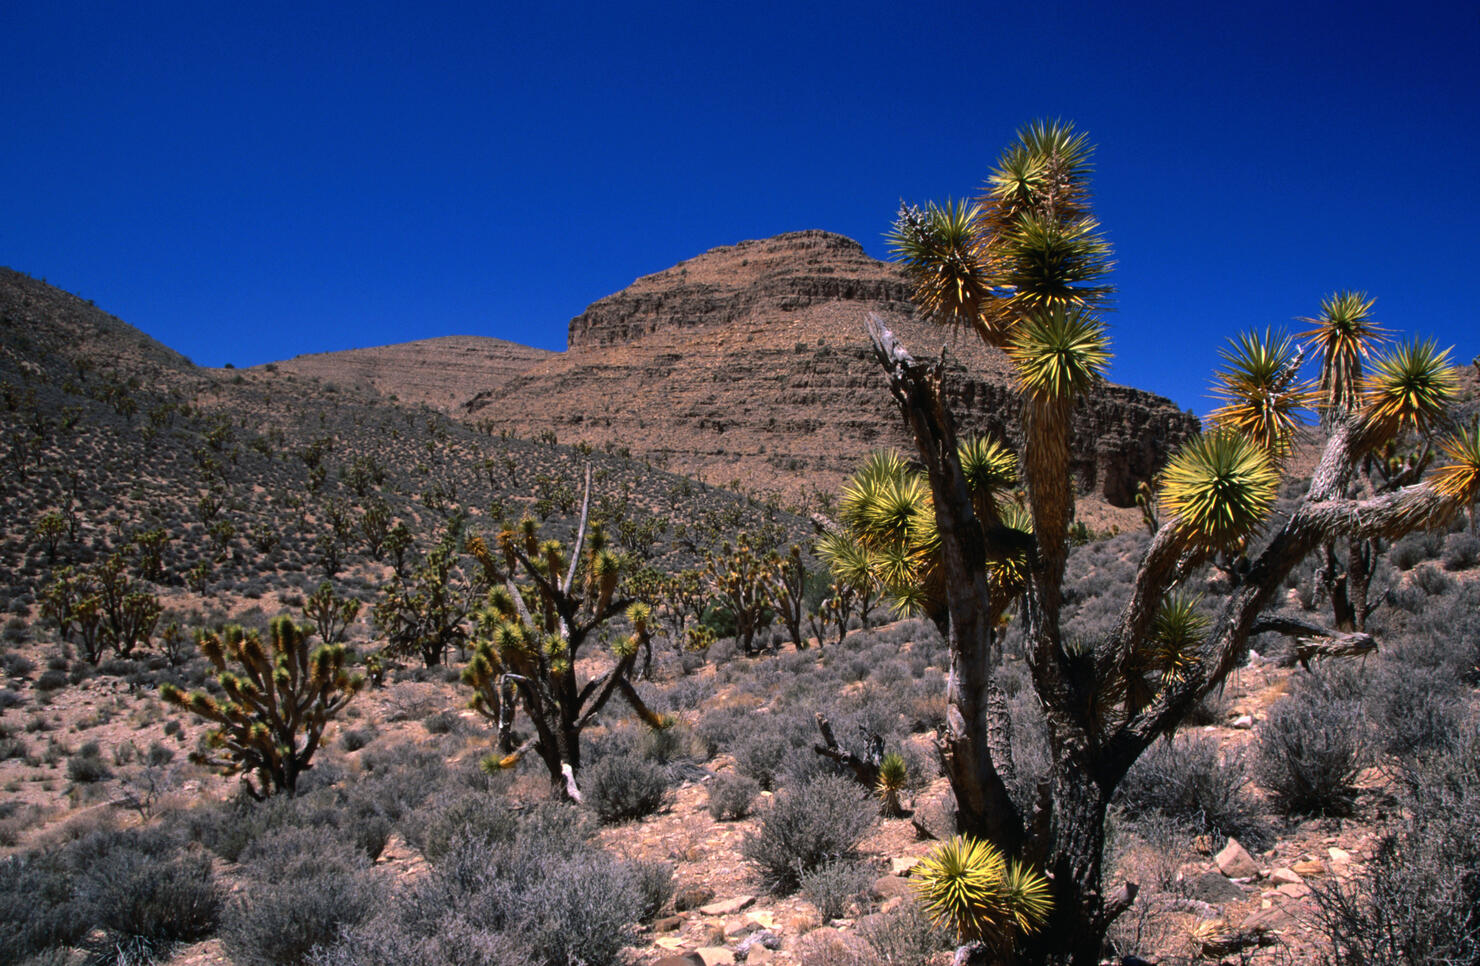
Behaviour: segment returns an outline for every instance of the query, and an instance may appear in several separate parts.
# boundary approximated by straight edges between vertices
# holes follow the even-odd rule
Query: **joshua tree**
[[[746,536],[742,534],[735,548],[725,541],[718,553],[711,553],[706,560],[703,573],[706,586],[716,599],[716,607],[729,616],[733,623],[734,636],[745,655],[754,654],[756,635],[766,624],[767,599],[765,589],[766,568],[764,558],[752,548]]]
[[[647,708],[630,680],[635,661],[651,631],[651,607],[618,594],[623,561],[607,547],[599,529],[587,530],[591,476],[588,468],[579,524],[569,549],[556,540],[539,541],[537,524],[530,518],[498,535],[502,562],[480,543],[470,549],[494,580],[488,606],[479,614],[474,653],[461,678],[476,691],[470,706],[498,726],[501,756],[488,759],[490,766],[510,767],[532,748],[547,766],[554,796],[579,802],[580,734],[618,692],[647,725],[666,728],[668,721]],[[633,631],[614,642],[606,671],[581,683],[576,664],[591,636],[624,611]],[[512,727],[516,704],[526,712],[536,734],[515,748]]]
[[[1450,461],[1427,480],[1361,500],[1347,491],[1364,458],[1405,431],[1426,434],[1443,426],[1455,373],[1432,343],[1410,342],[1381,357],[1354,385],[1349,356],[1318,340],[1310,349],[1322,359],[1329,437],[1306,492],[1286,521],[1270,520],[1284,455],[1305,390],[1298,379],[1304,353],[1274,334],[1234,342],[1217,382],[1225,404],[1207,430],[1176,452],[1160,478],[1160,519],[1114,628],[1097,640],[1072,641],[1059,623],[1074,494],[1069,471],[1070,417],[1075,401],[1100,380],[1109,355],[1107,333],[1095,313],[1106,297],[1110,252],[1088,207],[1089,143],[1065,123],[1028,126],[1004,153],[979,203],[902,209],[892,237],[917,287],[917,305],[934,320],[967,328],[1008,354],[1022,405],[1026,521],[1010,518],[1011,493],[999,486],[973,491],[942,390],[943,367],[915,360],[875,316],[869,333],[928,480],[951,657],[947,721],[938,746],[957,801],[957,828],[1050,875],[1052,907],[1046,927],[1025,940],[1014,954],[1029,962],[1098,963],[1105,929],[1134,899],[1133,885],[1105,895],[1101,876],[1106,807],[1126,772],[1153,740],[1170,732],[1245,659],[1251,634],[1284,626],[1270,610],[1291,568],[1331,539],[1388,537],[1442,521],[1480,492],[1480,447],[1472,430],[1441,444]],[[1014,775],[1007,703],[996,676],[1003,647],[996,628],[1014,603],[1020,610],[1032,683],[1046,719],[1054,763],[1031,813],[1020,810],[1007,791]],[[1222,567],[1225,590],[1206,629],[1177,622],[1175,591],[1208,564]],[[997,562],[1021,560],[1021,587],[1004,594]]]
[[[225,775],[239,774],[248,793],[257,800],[278,792],[295,793],[298,777],[309,768],[326,726],[363,687],[364,677],[345,672],[345,646],[324,644],[310,652],[308,645],[309,628],[297,626],[289,617],[273,620],[266,645],[257,632],[230,625],[220,634],[202,631],[197,640],[201,651],[218,671],[217,680],[226,696],[222,701],[202,691],[187,693],[168,683],[160,686],[161,699],[203,717],[216,726],[207,736],[208,751],[192,756],[194,760],[219,768]]]

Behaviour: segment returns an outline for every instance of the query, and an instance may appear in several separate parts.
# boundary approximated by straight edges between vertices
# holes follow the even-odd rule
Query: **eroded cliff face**
[[[856,241],[834,233],[812,230],[787,233],[763,240],[750,240],[714,249],[661,272],[639,278],[630,287],[595,302],[570,323],[568,345],[571,349],[629,342],[661,330],[695,330],[751,320],[771,320],[820,304],[836,302],[869,304],[884,309],[908,310],[910,288],[896,267],[871,258]]]
[[[917,357],[947,355],[946,390],[963,432],[993,433],[1018,443],[1020,407],[1003,353],[982,346],[968,334],[945,331],[913,319],[908,286],[897,266],[871,259],[856,242],[835,234],[809,230],[713,249],[597,302],[571,322],[569,350],[476,395],[463,408],[469,418],[525,436],[553,429],[560,441],[625,447],[672,470],[796,499],[815,489],[834,490],[869,451],[883,447],[912,448],[869,346],[864,324],[869,312],[881,314]],[[1136,485],[1156,472],[1173,446],[1198,429],[1196,420],[1161,397],[1108,384],[1093,394],[1076,412],[1073,470],[1087,519],[1135,526],[1136,510],[1097,515],[1098,510],[1133,507]]]

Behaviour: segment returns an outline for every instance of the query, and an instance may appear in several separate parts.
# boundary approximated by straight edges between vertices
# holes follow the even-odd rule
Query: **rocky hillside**
[[[919,356],[946,351],[957,416],[968,431],[1017,435],[1017,404],[1008,390],[1005,357],[972,341],[912,321],[907,285],[896,266],[870,258],[852,239],[809,230],[713,249],[595,303],[570,324],[570,349],[499,385],[482,390],[463,407],[468,417],[526,437],[554,430],[561,442],[622,445],[679,473],[797,498],[814,489],[833,490],[870,449],[909,444],[869,349],[863,323],[869,311],[881,313]],[[1076,477],[1086,498],[1082,515],[1093,523],[1133,525],[1135,484],[1151,475],[1169,448],[1197,428],[1196,420],[1161,397],[1108,385],[1083,406],[1076,423]]]
[[[712,328],[729,324],[775,320],[810,307],[835,302],[872,304],[883,310],[909,311],[910,287],[896,267],[873,259],[852,239],[825,231],[814,230],[788,233],[764,240],[750,240],[712,250],[660,272],[640,278],[624,290],[599,300],[570,322],[568,346],[572,349],[626,343],[661,330]]]
[[[364,385],[402,402],[449,410],[466,401],[469,383],[490,390],[554,354],[548,351],[493,338],[474,336],[447,336],[381,347],[302,355],[272,365],[278,370],[344,385]]]

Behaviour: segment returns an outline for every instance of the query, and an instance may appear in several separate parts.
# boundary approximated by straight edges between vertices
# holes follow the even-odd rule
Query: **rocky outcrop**
[[[867,341],[864,322],[869,312],[881,313],[917,357],[946,354],[946,389],[964,431],[997,434],[1017,443],[1020,407],[1005,356],[963,333],[952,333],[915,320],[899,268],[870,258],[856,242],[828,232],[798,232],[711,250],[595,303],[571,323],[570,348],[495,387],[485,387],[463,407],[469,417],[526,437],[553,430],[560,441],[622,447],[676,472],[796,498],[813,489],[834,490],[870,449],[911,446]],[[1081,516],[1098,525],[1140,525],[1133,503],[1136,485],[1153,474],[1173,446],[1197,428],[1197,421],[1165,399],[1124,387],[1104,386],[1081,407],[1076,417],[1073,473],[1084,499]]]
[[[856,241],[834,233],[812,230],[786,233],[765,240],[751,240],[716,248],[661,272],[640,278],[627,288],[594,303],[570,322],[568,344],[571,349],[629,342],[657,332],[717,327],[741,321],[769,319],[828,302],[854,302],[907,311],[911,290],[897,267],[872,259]]]

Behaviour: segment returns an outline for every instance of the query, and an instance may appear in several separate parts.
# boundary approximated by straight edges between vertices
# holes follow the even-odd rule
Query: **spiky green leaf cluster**
[[[1018,384],[1024,395],[1041,401],[1068,400],[1084,394],[1102,378],[1110,358],[1108,338],[1103,324],[1083,308],[1067,309],[1057,306],[1028,316],[1016,327],[1006,350],[1014,364]]]
[[[992,295],[987,269],[976,251],[977,226],[981,216],[979,207],[962,201],[947,200],[942,206],[931,202],[924,208],[902,204],[892,230],[887,235],[893,254],[903,262],[906,272],[915,285],[915,299],[921,310],[930,316],[948,324],[972,327],[978,327],[982,308]]]
[[[1216,428],[1189,441],[1180,448],[1162,474],[1161,503],[1163,517],[1175,520],[1182,536],[1190,545],[1215,550],[1239,546],[1261,527],[1274,503],[1280,477],[1266,449],[1235,430]]]
[[[936,847],[913,871],[913,882],[926,911],[937,924],[953,930],[962,941],[981,941],[1001,950],[1011,949],[1017,941],[1041,927],[1053,907],[1049,883],[1041,874],[1016,860],[1009,862],[1000,850],[988,842],[959,835]]]
[[[1210,415],[1215,424],[1240,432],[1255,442],[1278,462],[1288,454],[1301,419],[1301,411],[1315,401],[1311,387],[1299,377],[1301,353],[1289,336],[1267,328],[1262,336],[1253,332],[1240,334],[1219,352],[1224,364],[1215,377],[1213,392],[1224,403]]]
[[[1364,380],[1362,392],[1363,418],[1373,431],[1386,439],[1407,428],[1426,434],[1441,423],[1457,389],[1457,372],[1448,360],[1450,350],[1439,350],[1434,341],[1414,339],[1400,344],[1376,360],[1371,371]]]
[[[1468,427],[1461,427],[1440,442],[1440,448],[1448,461],[1436,470],[1432,478],[1432,484],[1436,490],[1460,506],[1472,504],[1480,495],[1480,421],[1472,421]]]
[[[1355,410],[1359,402],[1364,362],[1387,335],[1386,331],[1373,322],[1371,312],[1374,301],[1365,292],[1343,291],[1323,299],[1319,317],[1302,319],[1314,327],[1301,333],[1298,338],[1311,340],[1322,359],[1319,391],[1322,407],[1332,413],[1347,413]]]

